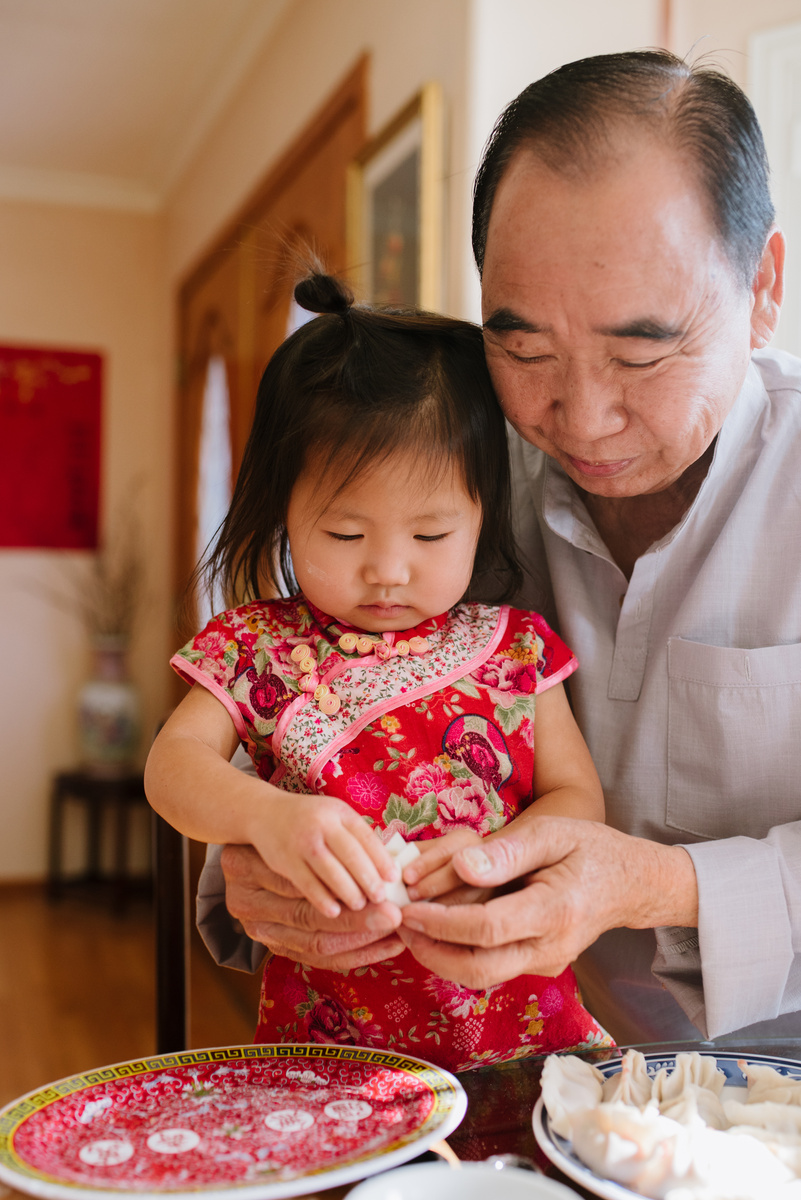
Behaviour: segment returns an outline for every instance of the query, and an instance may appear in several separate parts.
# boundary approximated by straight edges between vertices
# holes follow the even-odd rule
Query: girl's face
[[[423,456],[397,455],[361,475],[338,491],[311,462],[300,475],[292,492],[287,517],[287,529],[295,574],[302,592],[312,604],[338,620],[369,632],[406,630],[450,609],[462,596],[469,585],[482,519],[481,506],[470,497],[457,470],[434,471]]]

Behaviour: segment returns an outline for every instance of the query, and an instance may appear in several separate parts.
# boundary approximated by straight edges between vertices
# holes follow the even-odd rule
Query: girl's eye
[[[328,535],[335,540],[346,542],[352,542],[361,539],[363,535],[359,534],[345,534],[332,531],[328,531]]]
[[[426,542],[436,542],[444,540],[448,536],[447,532],[435,535],[414,535],[416,540],[420,540]]]

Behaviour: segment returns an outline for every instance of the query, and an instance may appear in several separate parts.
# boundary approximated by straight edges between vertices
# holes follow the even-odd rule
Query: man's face
[[[517,152],[497,190],[489,227],[482,285],[486,356],[495,387],[508,419],[521,436],[555,458],[578,486],[602,497],[623,497],[663,491],[702,455],[717,434],[742,385],[752,346],[752,295],[737,278],[714,232],[702,193],[680,158],[644,138],[597,174],[567,178],[551,171],[528,149]]]

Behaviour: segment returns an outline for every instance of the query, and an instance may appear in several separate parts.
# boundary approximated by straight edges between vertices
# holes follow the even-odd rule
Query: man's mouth
[[[576,472],[589,477],[599,478],[610,477],[618,474],[625,470],[634,460],[630,458],[620,460],[598,461],[583,460],[566,454],[567,461]]]

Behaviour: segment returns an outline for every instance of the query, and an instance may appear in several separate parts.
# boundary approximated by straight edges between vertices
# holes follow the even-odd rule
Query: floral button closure
[[[425,637],[416,636],[391,642],[352,632],[346,632],[340,636],[337,645],[346,654],[357,654],[361,659],[372,655],[378,662],[384,662],[394,657],[425,654],[431,647]],[[322,712],[332,717],[341,709],[341,698],[326,684],[321,682],[316,653],[308,643],[300,643],[290,651],[290,658],[301,671],[299,686],[302,692],[312,696]]]

